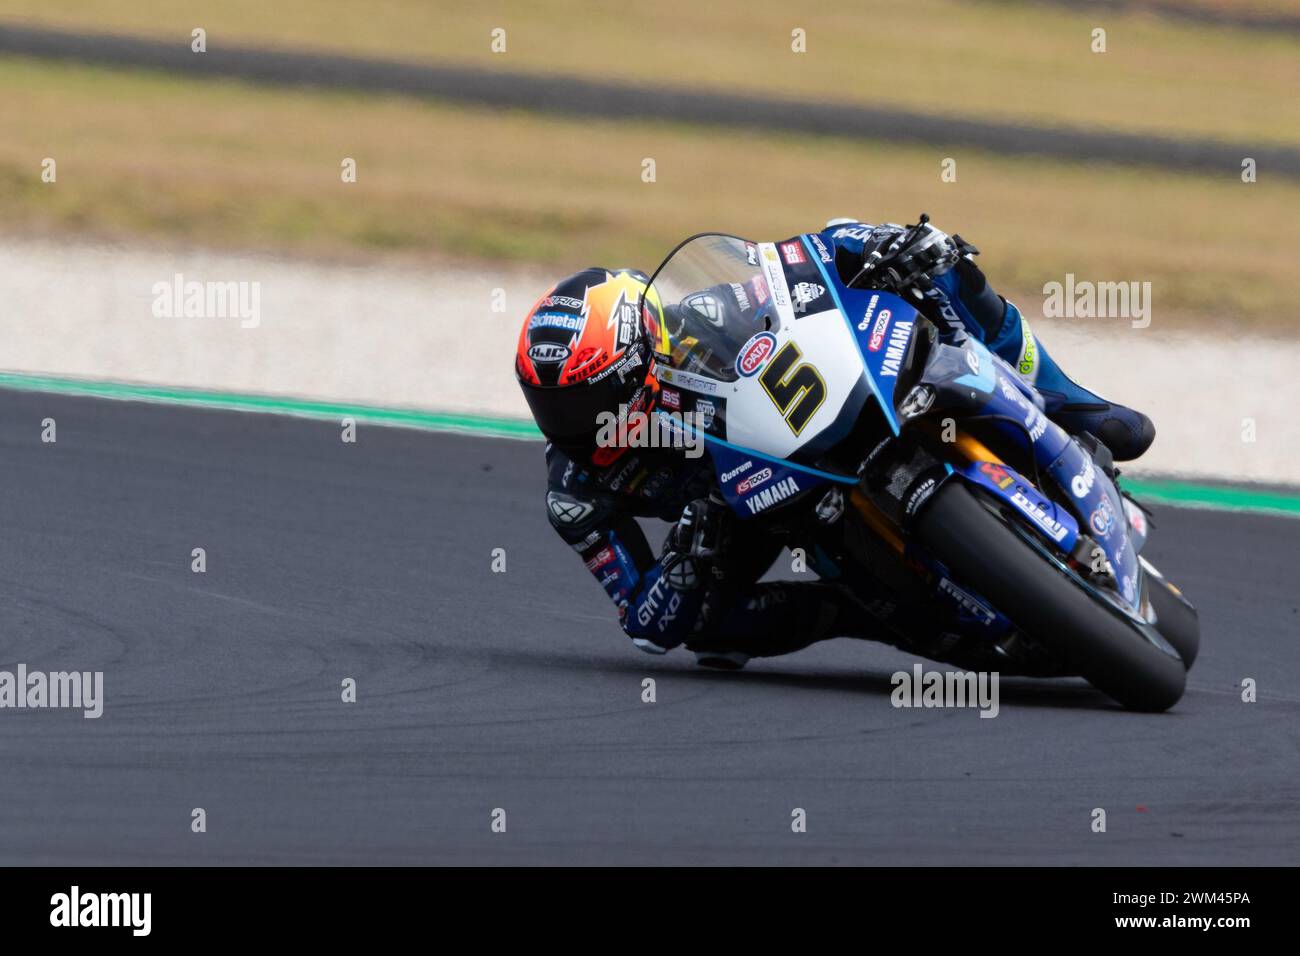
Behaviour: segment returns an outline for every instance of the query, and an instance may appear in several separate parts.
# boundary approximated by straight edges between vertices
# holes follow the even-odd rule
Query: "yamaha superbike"
[[[834,487],[844,494],[844,546],[860,573],[904,579],[944,613],[954,634],[986,643],[996,661],[1053,660],[1061,673],[1080,675],[1128,709],[1165,710],[1180,700],[1200,642],[1196,609],[1141,555],[1150,529],[1143,508],[1119,486],[1106,446],[1087,435],[1072,437],[1044,415],[1041,400],[1013,368],[976,340],[941,326],[925,295],[937,270],[951,266],[959,252],[923,218],[906,235],[847,269],[818,234],[803,234],[781,242],[754,242],[724,234],[700,234],[681,243],[655,272],[642,301],[654,342],[657,375],[683,427],[701,430],[723,497],[742,521],[779,522],[786,511],[814,509]],[[704,288],[721,289],[735,300],[722,310]]]

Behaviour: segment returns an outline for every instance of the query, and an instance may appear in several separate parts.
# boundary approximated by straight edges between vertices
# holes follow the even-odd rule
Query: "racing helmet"
[[[618,415],[621,406],[646,412],[653,393],[646,326],[651,320],[653,294],[646,295],[647,275],[631,269],[590,268],[558,282],[530,309],[519,336],[515,361],[515,374],[538,427],[551,442],[568,451],[588,451],[593,449],[602,411]]]

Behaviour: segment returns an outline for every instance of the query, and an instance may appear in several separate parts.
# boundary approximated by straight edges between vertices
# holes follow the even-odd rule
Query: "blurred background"
[[[907,144],[629,120],[602,116],[556,118],[520,109],[479,109],[394,95],[288,90],[268,84],[186,78],[185,73],[107,69],[18,55],[9,50],[0,63],[5,96],[0,104],[0,213],[6,228],[142,236],[313,252],[472,257],[542,263],[560,271],[599,262],[653,265],[678,238],[707,227],[782,238],[835,214],[908,222],[921,209],[977,242],[1006,286],[1033,289],[1067,272],[1158,281],[1164,306],[1216,314],[1227,308],[1260,325],[1284,324],[1292,308],[1300,235],[1300,181],[1264,167],[1259,188],[1244,188],[1236,168],[1209,175],[1126,162],[1088,163],[954,147],[958,179],[942,188],[936,149]],[[1184,0],[1155,4],[1024,3],[960,0],[804,6],[773,0],[738,3],[577,3],[548,0],[515,3],[323,0],[187,2],[3,0],[3,21],[156,38],[187,49],[193,28],[205,28],[211,56],[230,44],[302,49],[701,91],[739,91],[784,99],[894,106],[942,117],[1300,147],[1300,6],[1281,0]],[[32,173],[34,155],[63,156],[59,189],[44,189]],[[337,189],[340,156],[361,160],[356,189]],[[657,160],[654,188],[639,188],[642,158]],[[1093,28],[1106,29],[1106,53],[1091,52]],[[795,28],[806,31],[806,54],[790,50]],[[492,52],[492,29],[505,29],[505,53]],[[1296,18],[1291,32],[1274,23],[1288,12]],[[1220,11],[1227,23],[1184,14]]]
[[[499,414],[522,415],[508,375],[508,348],[526,308],[554,277],[591,264],[652,268],[681,237],[710,229],[770,240],[817,228],[833,215],[910,223],[920,211],[980,246],[990,279],[1032,316],[1042,311],[1044,283],[1078,279],[1152,282],[1153,325],[1140,332],[1112,319],[1065,329],[1081,343],[1073,368],[1139,382],[1162,355],[1179,362],[1204,352],[1204,336],[1267,335],[1280,382],[1290,382],[1300,226],[1300,4],[1291,0],[1159,0],[1099,3],[950,0],[802,5],[772,0],[730,3],[419,2],[415,0],[224,0],[220,2],[0,0],[0,231],[10,292],[5,369]],[[189,327],[183,338],[132,317],[147,314],[149,285],[183,267],[203,277],[261,279],[269,319],[258,337]],[[1241,465],[1243,473],[1285,478],[1291,460]],[[1245,411],[1233,408],[1216,427],[1235,437]],[[57,183],[40,178],[45,157],[57,159]],[[356,159],[356,182],[340,180],[343,159]],[[196,27],[205,31],[206,53],[192,52]]]

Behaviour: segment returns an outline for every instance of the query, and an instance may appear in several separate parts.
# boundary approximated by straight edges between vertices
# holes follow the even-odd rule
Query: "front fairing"
[[[868,403],[876,403],[886,427],[896,434],[895,389],[917,321],[917,312],[900,298],[885,292],[847,289],[835,269],[832,253],[820,236],[808,234],[771,244],[718,235],[697,236],[681,245],[654,274],[648,294],[657,375],[663,390],[662,413],[704,412],[692,423],[705,433],[724,495],[742,517],[752,517],[800,493],[830,482],[853,484],[855,476],[819,467],[819,463],[849,435]],[[708,290],[701,309],[701,289]]]
[[[979,342],[971,338],[957,345],[937,344],[931,349],[923,372],[904,406],[919,409],[914,417],[984,419],[993,421],[1004,433],[1019,438],[1035,466],[1037,482],[1001,462],[973,462],[963,471],[964,478],[1010,506],[1043,539],[1097,571],[1108,570],[1127,613],[1136,614],[1142,605],[1142,574],[1131,526],[1132,514],[1111,478],[1098,466],[1086,449],[1044,414],[1037,396],[1020,382],[1013,369]],[[1055,487],[1043,487],[1044,480]]]
[[[870,403],[878,406],[884,438],[918,417],[983,418],[1021,439],[1033,474],[1027,476],[1000,462],[974,462],[958,473],[1006,507],[1007,513],[1064,560],[1089,561],[1114,584],[1100,589],[1104,598],[1133,618],[1144,618],[1143,573],[1136,554],[1142,538],[1131,525],[1133,510],[1087,451],[1044,414],[1041,400],[1006,364],[975,339],[949,345],[935,341],[929,323],[902,297],[885,291],[850,289],[840,280],[832,250],[819,234],[804,234],[782,242],[756,243],[734,237],[702,236],[683,243],[655,273],[649,293],[665,322],[653,329],[662,394],[661,414],[703,412],[692,426],[704,433],[723,496],[741,518],[765,517],[831,484],[856,485],[853,469],[822,468],[826,455],[848,436]],[[713,321],[708,309],[671,311],[709,284],[744,307]],[[925,359],[920,376],[906,370]]]

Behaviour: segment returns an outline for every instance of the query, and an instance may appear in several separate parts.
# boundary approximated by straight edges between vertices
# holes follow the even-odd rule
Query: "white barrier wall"
[[[554,277],[534,269],[487,270],[481,267],[406,268],[319,263],[252,255],[0,239],[0,370],[28,373],[520,418],[528,417],[512,372],[513,348],[523,314]],[[1300,427],[1296,426],[1300,341],[1252,339],[1224,323],[1201,337],[1165,332],[1157,303],[1151,327],[1135,331],[1123,320],[1034,321],[1039,302],[1023,298],[1019,303],[1047,347],[1071,374],[1103,395],[1137,405],[1154,418],[1160,435],[1143,462],[1126,470],[1300,484]],[[178,273],[184,282],[233,283],[205,304],[221,314],[203,317],[167,316]]]

